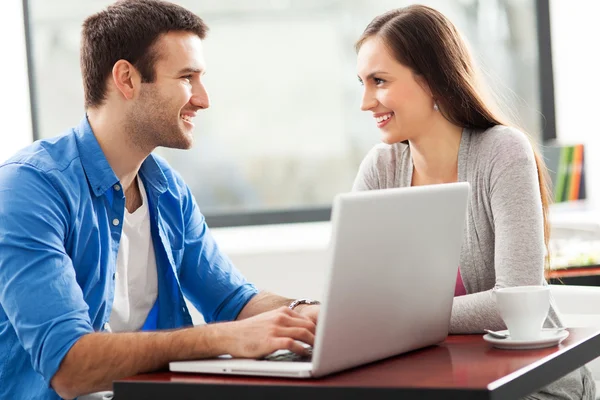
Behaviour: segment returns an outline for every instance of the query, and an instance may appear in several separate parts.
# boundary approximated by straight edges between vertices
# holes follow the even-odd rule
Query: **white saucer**
[[[569,336],[569,332],[566,330],[559,331],[551,330],[542,330],[541,337],[535,340],[514,340],[509,337],[505,339],[501,339],[494,337],[489,334],[485,334],[483,337],[484,340],[490,343],[495,347],[502,349],[512,349],[519,350],[544,348],[558,345],[560,343]],[[499,332],[508,334],[508,330],[499,331]]]

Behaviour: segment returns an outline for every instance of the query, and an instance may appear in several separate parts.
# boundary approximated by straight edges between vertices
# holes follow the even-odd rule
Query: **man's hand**
[[[295,311],[300,314],[308,318],[315,324],[317,323],[320,310],[320,305],[315,304],[313,305],[308,305],[302,304],[295,307],[294,310]]]
[[[313,346],[316,325],[310,318],[302,314],[309,311],[300,309],[301,313],[291,310],[286,306],[237,321],[212,324],[172,331],[112,333],[91,333],[83,336],[71,347],[51,381],[52,388],[63,398],[73,398],[91,392],[110,389],[114,380],[167,367],[170,361],[210,358],[227,353],[236,357],[251,358],[259,358],[280,349],[288,349],[299,354],[306,355],[306,350],[297,340]]]
[[[242,320],[214,325],[215,329],[218,325],[218,334],[224,341],[224,350],[234,357],[249,358],[257,358],[262,357],[280,349],[287,349],[297,354],[306,355],[306,350],[297,340],[310,345],[314,345],[315,324],[310,318],[292,310],[287,307],[282,307],[275,310],[270,311]]]

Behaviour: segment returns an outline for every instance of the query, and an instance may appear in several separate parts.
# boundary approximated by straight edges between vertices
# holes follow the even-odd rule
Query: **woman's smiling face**
[[[434,112],[433,107],[434,101],[426,83],[409,68],[397,61],[381,38],[374,36],[364,41],[359,49],[357,61],[357,71],[359,80],[364,86],[361,110],[372,112],[378,128],[381,129],[383,142],[390,144],[412,139],[429,124]]]

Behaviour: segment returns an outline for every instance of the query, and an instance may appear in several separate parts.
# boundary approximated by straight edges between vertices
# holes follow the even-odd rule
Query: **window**
[[[333,195],[350,189],[359,164],[369,149],[380,140],[371,116],[359,110],[362,89],[356,79],[354,42],[373,17],[389,9],[409,4],[406,0],[254,0],[207,0],[201,1],[175,1],[195,12],[205,20],[211,30],[204,44],[208,70],[205,80],[213,105],[198,118],[195,147],[188,151],[157,149],[183,176],[193,192],[203,212],[213,226],[235,224],[289,222],[327,219]],[[538,8],[534,0],[431,0],[422,2],[441,10],[455,23],[468,40],[479,63],[487,71],[490,84],[512,108],[520,124],[540,142],[544,123],[553,130],[545,137],[553,137],[554,125],[544,121],[541,114],[539,45],[536,26]],[[87,16],[107,6],[110,1],[53,0],[25,0],[29,22],[30,54],[36,138],[55,136],[77,123],[83,115],[83,94],[78,59],[80,26]],[[553,122],[553,109],[545,120]],[[547,7],[547,1],[537,1]]]

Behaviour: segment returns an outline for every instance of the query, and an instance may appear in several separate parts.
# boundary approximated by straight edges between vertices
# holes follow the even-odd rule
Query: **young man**
[[[226,353],[241,357],[259,357],[281,348],[304,352],[298,340],[312,345],[319,307],[306,300],[300,302],[261,292],[245,280],[216,245],[188,187],[174,170],[151,152],[158,146],[185,149],[192,147],[195,114],[210,105],[202,79],[205,68],[201,43],[208,29],[199,17],[179,6],[156,0],[123,0],[86,19],[82,33],[81,62],[85,93],[86,115],[77,127],[56,138],[37,142],[23,150],[0,167],[0,355],[0,398],[43,399],[71,398],[112,387],[112,380],[165,367],[169,361],[210,357]],[[183,298],[184,294],[201,311],[209,325],[193,327]]]

